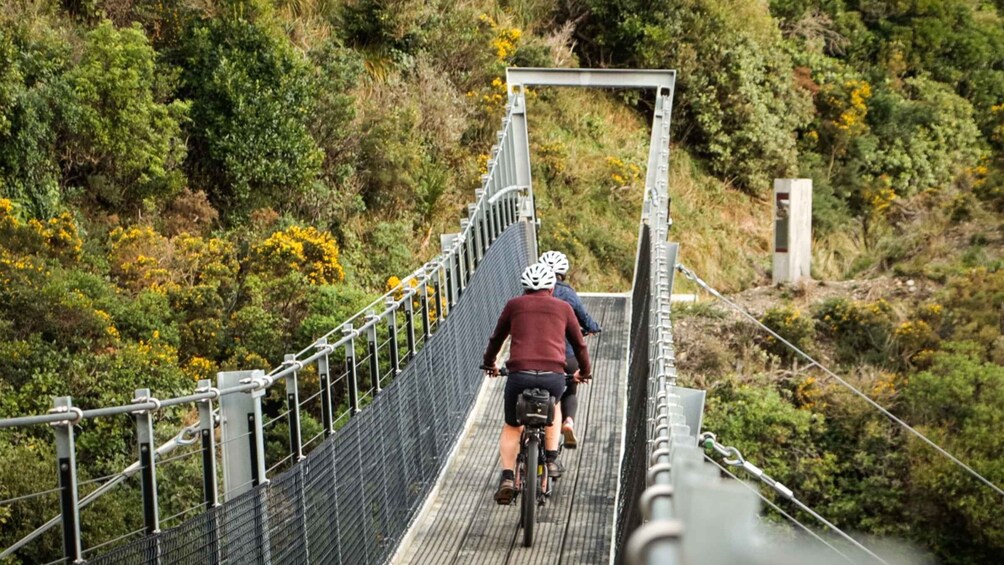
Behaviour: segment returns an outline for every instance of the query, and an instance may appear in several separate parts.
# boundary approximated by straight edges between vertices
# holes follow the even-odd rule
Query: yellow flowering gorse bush
[[[291,270],[305,275],[311,284],[322,285],[340,282],[344,279],[344,271],[339,262],[340,251],[336,241],[330,233],[320,231],[312,227],[292,226],[284,230],[275,232],[255,248],[254,252],[260,266],[277,276],[282,276]]]
[[[642,179],[641,168],[637,165],[623,160],[615,156],[608,156],[606,161],[610,171],[610,179],[619,187],[633,187]]]

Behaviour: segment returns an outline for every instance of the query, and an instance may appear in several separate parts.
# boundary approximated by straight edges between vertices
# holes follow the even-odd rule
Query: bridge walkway
[[[581,448],[562,452],[566,474],[556,483],[555,493],[539,513],[533,548],[523,548],[518,506],[498,507],[491,498],[499,476],[497,440],[502,423],[502,399],[503,379],[485,380],[471,423],[429,503],[406,537],[393,562],[404,564],[420,563],[438,565],[450,563],[491,564],[585,564],[609,562],[622,433],[621,426],[626,388],[627,343],[630,321],[627,296],[583,296],[587,308],[605,330],[587,340],[594,366],[594,383],[579,387],[579,406],[576,421]]]

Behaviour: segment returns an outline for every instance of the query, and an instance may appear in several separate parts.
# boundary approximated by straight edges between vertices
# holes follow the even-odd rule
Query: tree
[[[323,155],[307,129],[312,110],[310,66],[305,56],[293,48],[285,37],[260,24],[231,16],[199,22],[193,26],[179,56],[184,61],[181,94],[192,100],[192,122],[188,166],[193,184],[206,190],[215,206],[232,217],[262,207],[287,208],[309,188],[320,172]]]
[[[55,115],[53,110],[54,86],[68,63],[68,44],[47,28],[38,30],[19,22],[0,20],[0,196],[19,202],[28,215],[38,218],[46,218],[56,214],[61,205],[60,174],[56,146],[57,132]]]
[[[702,0],[674,0],[656,4],[626,0],[611,3],[591,0],[585,30],[591,37],[585,48],[587,60],[641,68],[670,68],[678,70],[674,106],[675,136],[693,144],[699,154],[709,159],[714,173],[728,178],[744,189],[754,194],[766,192],[773,177],[794,173],[797,154],[794,133],[808,122],[811,108],[807,93],[796,87],[790,58],[784,52],[778,27],[763,4],[740,1]]]
[[[185,180],[180,167],[186,153],[181,130],[189,108],[187,103],[177,100],[167,103],[159,101],[165,96],[161,75],[156,63],[156,54],[139,25],[119,30],[105,20],[86,35],[83,53],[79,62],[66,73],[61,82],[59,108],[65,140],[61,149],[64,180],[67,184],[85,186],[99,201],[111,205],[134,203],[151,196],[169,196],[182,188]]]

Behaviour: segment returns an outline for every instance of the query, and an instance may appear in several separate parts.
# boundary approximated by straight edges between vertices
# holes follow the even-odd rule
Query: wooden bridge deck
[[[443,565],[450,563],[493,564],[596,564],[609,562],[619,459],[621,451],[621,422],[626,385],[627,363],[627,339],[630,322],[627,297],[617,296],[583,296],[587,308],[605,330],[587,341],[594,364],[594,382],[578,388],[579,403],[576,424],[580,445],[577,450],[565,450],[561,456],[566,469],[546,506],[539,510],[533,548],[522,547],[522,531],[518,526],[519,510],[516,504],[504,508],[495,504],[492,497],[499,475],[497,442],[502,423],[502,378],[486,382],[477,403],[473,420],[431,501],[413,526],[394,559],[393,563]]]

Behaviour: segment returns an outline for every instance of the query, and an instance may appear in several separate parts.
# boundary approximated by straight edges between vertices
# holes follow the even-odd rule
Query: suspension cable
[[[746,482],[741,480],[733,473],[705,453],[704,458],[730,477],[758,496],[764,502],[780,514],[798,526],[807,533],[851,563],[855,563],[852,559],[831,544],[810,528],[783,510],[778,505],[767,498],[757,489],[751,486]]]
[[[725,297],[689,269],[681,264],[677,264],[675,269],[719,300],[725,303],[806,360],[813,364],[829,376],[861,398],[888,418],[927,444],[935,450],[965,470],[972,476],[1004,497],[1004,489],[984,477],[978,472],[882,406],[857,388],[827,368],[764,324],[744,308]]]
[[[711,449],[723,457],[723,461],[728,465],[741,468],[748,473],[770,487],[783,497],[845,539],[874,559],[885,565],[890,564],[856,540],[796,498],[792,490],[768,475],[757,466],[745,460],[739,450],[731,445],[727,447],[717,442],[715,435],[710,432],[703,432],[699,439],[706,449]]]

